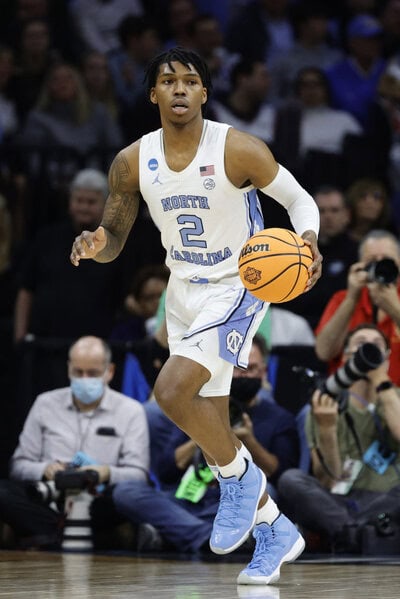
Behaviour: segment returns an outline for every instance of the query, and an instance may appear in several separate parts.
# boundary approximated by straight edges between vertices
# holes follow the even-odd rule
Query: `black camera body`
[[[77,491],[85,489],[91,494],[95,494],[95,488],[99,482],[99,476],[97,471],[93,470],[80,470],[73,468],[56,472],[54,480],[46,481],[38,481],[28,485],[27,491],[31,499],[43,504],[49,504],[57,501],[61,499],[67,490],[75,490]]]
[[[97,471],[89,469],[87,470],[80,470],[72,468],[61,471],[58,471],[55,475],[55,486],[58,491],[73,490],[79,490],[86,489],[90,492],[93,492],[96,486],[99,482],[99,476]]]
[[[368,282],[375,282],[388,285],[395,282],[399,275],[399,270],[397,265],[393,259],[389,258],[385,258],[378,261],[372,261],[366,265],[366,269]]]

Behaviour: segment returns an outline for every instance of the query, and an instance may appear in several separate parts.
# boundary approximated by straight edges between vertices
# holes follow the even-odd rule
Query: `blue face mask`
[[[71,390],[74,397],[84,404],[90,404],[96,402],[103,396],[105,388],[105,384],[102,378],[94,377],[73,377],[71,380]]]

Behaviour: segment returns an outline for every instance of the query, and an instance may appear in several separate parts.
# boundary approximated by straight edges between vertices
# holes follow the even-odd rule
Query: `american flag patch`
[[[200,175],[203,176],[210,176],[215,175],[215,172],[214,165],[209,165],[205,166],[200,166]]]

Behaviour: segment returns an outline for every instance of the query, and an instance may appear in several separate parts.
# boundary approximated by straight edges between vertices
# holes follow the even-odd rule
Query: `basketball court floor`
[[[215,558],[208,560],[185,560],[171,556],[159,558],[122,554],[104,555],[59,553],[0,551],[0,596],[15,599],[113,599],[233,599],[237,598],[296,599],[400,599],[400,558],[337,559],[323,558],[301,559],[282,568],[280,581],[273,586],[237,586],[235,581],[238,573],[246,563],[247,557],[239,556],[235,559]]]

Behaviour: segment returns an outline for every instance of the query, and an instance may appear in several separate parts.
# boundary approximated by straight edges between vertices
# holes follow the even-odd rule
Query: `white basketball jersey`
[[[256,191],[252,185],[239,190],[227,178],[224,164],[226,136],[230,125],[205,120],[202,135],[196,155],[192,161],[183,171],[174,172],[167,166],[164,153],[162,128],[141,137],[139,166],[140,190],[155,224],[160,230],[162,243],[167,252],[166,263],[176,277],[197,282],[217,281],[223,278],[237,275],[239,254],[243,245],[252,234],[263,228],[263,218]]]

